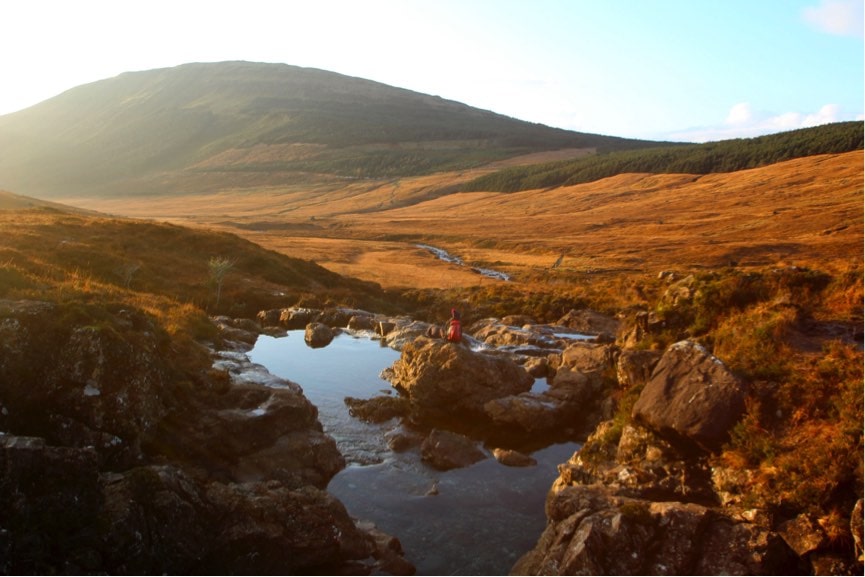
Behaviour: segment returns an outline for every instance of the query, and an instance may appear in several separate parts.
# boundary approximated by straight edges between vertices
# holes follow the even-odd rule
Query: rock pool
[[[344,397],[367,398],[392,391],[390,384],[378,375],[398,358],[400,354],[365,335],[339,334],[329,346],[313,350],[305,344],[302,331],[290,331],[286,337],[276,338],[262,335],[248,354],[251,361],[267,368],[273,374],[300,384],[307,398],[318,407],[320,420],[345,457],[349,465],[332,480],[327,490],[342,501],[354,517],[375,523],[380,529],[401,539],[406,558],[416,566],[418,574],[437,575],[459,574],[468,575],[507,574],[514,562],[534,545],[545,526],[544,502],[549,487],[557,475],[557,465],[567,460],[580,445],[573,443],[555,444],[533,453],[537,466],[516,469],[499,464],[492,456],[470,467],[443,472],[424,465],[417,449],[397,454],[389,449],[383,435],[398,423],[367,424],[349,416]]]

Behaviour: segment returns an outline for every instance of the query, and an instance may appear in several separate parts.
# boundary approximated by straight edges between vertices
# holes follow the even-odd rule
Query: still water
[[[525,468],[504,467],[491,457],[470,467],[443,472],[430,468],[421,462],[418,448],[397,454],[389,449],[383,435],[397,425],[396,421],[380,424],[366,424],[350,416],[343,400],[347,396],[364,398],[393,393],[389,383],[378,375],[400,357],[399,353],[366,336],[338,335],[328,347],[313,349],[305,345],[302,331],[290,331],[287,337],[275,338],[262,335],[248,355],[252,362],[263,365],[272,373],[300,384],[309,400],[318,407],[323,428],[335,439],[349,466],[331,480],[328,491],[343,502],[353,517],[375,523],[380,529],[399,538],[407,557],[421,575],[476,575],[507,574],[515,561],[535,544],[545,526],[544,503],[549,486],[557,476],[557,465],[567,460],[580,445],[574,443],[555,444],[531,454],[539,464]]]

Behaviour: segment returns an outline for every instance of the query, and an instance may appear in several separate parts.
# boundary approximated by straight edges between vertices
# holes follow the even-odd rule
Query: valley
[[[258,244],[293,257],[310,259],[337,273],[379,283],[386,288],[454,288],[497,282],[438,260],[415,244],[422,243],[443,247],[470,264],[501,270],[517,278],[541,274],[547,277],[631,275],[657,274],[660,270],[705,270],[719,267],[816,266],[840,270],[862,259],[863,158],[860,150],[842,154],[808,157],[739,172],[705,175],[673,174],[625,174],[586,184],[512,193],[458,193],[459,185],[477,174],[444,173],[421,177],[288,187],[246,188],[168,197],[67,198],[69,204],[105,213],[231,231]],[[437,190],[458,190],[439,197]],[[549,270],[562,254],[560,267]]]

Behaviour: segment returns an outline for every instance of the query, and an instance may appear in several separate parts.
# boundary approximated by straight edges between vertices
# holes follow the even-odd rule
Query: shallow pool
[[[400,539],[408,559],[421,575],[474,575],[507,574],[516,559],[533,547],[545,526],[544,501],[557,472],[557,465],[567,460],[580,445],[573,443],[556,444],[532,453],[538,464],[527,468],[504,467],[491,457],[467,468],[441,472],[422,464],[418,449],[396,454],[389,449],[383,435],[398,423],[366,424],[350,416],[343,400],[347,396],[367,398],[392,391],[390,384],[378,375],[400,357],[398,353],[369,338],[340,334],[329,346],[312,350],[304,344],[303,331],[292,331],[284,338],[261,336],[249,356],[251,361],[265,366],[272,373],[300,384],[309,400],[318,407],[321,424],[337,442],[349,465],[332,480],[327,490],[342,501],[354,517],[374,522],[380,529]],[[434,486],[437,494],[428,494]]]

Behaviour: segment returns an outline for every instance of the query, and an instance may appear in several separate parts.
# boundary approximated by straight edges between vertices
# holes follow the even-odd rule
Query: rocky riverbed
[[[395,537],[355,518],[325,489],[346,462],[300,385],[246,365],[245,354],[260,334],[303,328],[309,347],[325,347],[340,330],[367,331],[401,354],[385,374],[396,393],[355,400],[352,410],[358,419],[395,423],[387,438],[394,447],[417,445],[425,463],[439,470],[458,470],[490,455],[511,465],[531,464],[527,454],[556,441],[588,439],[582,449],[560,464],[546,499],[547,524],[535,544],[511,569],[515,574],[754,574],[855,573],[857,555],[834,549],[816,520],[804,515],[780,520],[739,497],[751,471],[709,464],[743,412],[747,385],[696,342],[685,340],[659,351],[632,348],[641,333],[653,330],[653,318],[645,313],[614,319],[589,311],[573,311],[551,326],[523,317],[478,320],[467,327],[460,345],[429,338],[427,323],[347,309],[281,309],[261,312],[256,320],[217,318],[222,346],[177,345],[142,312],[125,308],[24,301],[0,302],[0,571],[7,573],[413,573],[415,569]],[[617,398],[631,390],[641,391],[627,425],[615,420]],[[852,547],[861,547],[861,500],[850,514]],[[207,364],[189,364],[190,354],[212,357]],[[531,392],[536,378],[548,379],[548,389]],[[596,335],[591,341],[567,338],[577,334]]]

